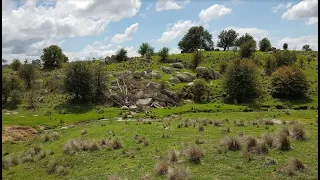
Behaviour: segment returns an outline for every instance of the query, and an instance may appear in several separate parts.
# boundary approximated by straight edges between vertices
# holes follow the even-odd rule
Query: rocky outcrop
[[[178,73],[174,76],[177,78],[182,82],[192,82],[195,78],[195,77],[192,73],[186,72],[182,72]]]
[[[181,83],[181,81],[177,78],[172,76],[171,78],[170,76],[169,82],[175,84]]]
[[[144,99],[138,99],[136,103],[137,106],[147,106],[151,104],[152,102],[152,98],[148,98]]]
[[[178,69],[184,68],[184,65],[181,63],[172,63],[171,66],[175,68],[180,68]]]
[[[173,70],[169,67],[164,67],[166,66],[162,67],[162,71],[168,74],[172,74]]]

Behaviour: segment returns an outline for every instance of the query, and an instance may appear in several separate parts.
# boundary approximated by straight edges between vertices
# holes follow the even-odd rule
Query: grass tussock
[[[64,165],[63,161],[57,160],[55,159],[50,162],[49,163],[47,167],[47,173],[50,174],[66,175],[68,172],[67,167],[66,169],[66,165]]]
[[[304,129],[302,125],[298,124],[294,124],[291,129],[291,135],[290,135],[293,139],[300,140],[305,140],[306,138],[306,134]]]
[[[198,145],[192,144],[194,145],[189,145],[185,151],[187,157],[189,161],[195,163],[195,164],[199,164],[201,162],[201,158],[205,155],[204,154],[201,148],[201,147],[198,146]]]
[[[266,135],[265,133],[262,137],[263,141],[268,145],[268,147],[272,148],[273,147],[275,142],[274,143],[275,139],[274,141],[274,136],[272,134],[268,133]]]
[[[108,180],[127,180],[127,178],[121,178],[123,177],[116,175],[114,175],[110,177],[109,176]]]
[[[174,149],[173,149],[169,151],[167,155],[168,160],[171,162],[177,162],[180,155],[180,153]]]
[[[297,172],[306,169],[305,165],[298,159],[296,158],[289,158],[288,162],[286,166],[280,168],[278,171],[288,175],[291,176],[297,175],[296,174]]]
[[[221,140],[221,145],[225,147],[227,150],[232,151],[237,151],[241,149],[241,145],[239,140],[235,137],[227,137]]]
[[[164,175],[168,173],[168,171],[169,165],[166,159],[162,159],[161,161],[157,163],[155,169],[155,173],[158,175]]]
[[[86,129],[82,129],[84,130],[81,130],[81,135],[84,135],[88,133]]]
[[[42,140],[43,142],[47,142],[56,140],[60,139],[60,136],[58,132],[54,131],[53,132],[47,133],[46,132],[43,136],[42,134]]]
[[[277,147],[279,150],[286,151],[291,149],[290,142],[290,140],[287,134],[285,133],[280,133],[282,132],[278,133],[276,139],[277,139],[276,143],[277,141]]]
[[[176,166],[174,167],[170,167],[168,170],[168,176],[167,174],[168,180],[190,180],[191,178],[191,174],[189,168],[180,166]]]

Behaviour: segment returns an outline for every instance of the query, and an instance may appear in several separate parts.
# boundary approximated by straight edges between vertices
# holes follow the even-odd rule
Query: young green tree
[[[206,30],[201,26],[193,26],[195,27],[191,27],[178,44],[179,48],[180,49],[184,52],[189,53],[194,52],[194,50],[199,49],[206,49],[204,50],[209,51],[213,50],[214,46],[212,39],[212,35]]]
[[[147,43],[142,43],[139,48],[138,53],[142,56],[147,55],[145,54],[150,53],[152,55],[154,52],[154,48],[150,45]]]
[[[312,49],[311,49],[309,44],[305,44],[307,45],[303,45],[302,50],[307,51],[312,51]]]
[[[26,89],[30,89],[32,85],[34,78],[35,80],[36,75],[36,71],[34,66],[30,64],[25,64],[19,69],[18,73],[21,79],[23,79],[25,83],[26,87]]]
[[[242,36],[237,39],[236,38],[235,45],[240,47],[241,45],[242,44],[251,40],[254,40],[253,36],[249,35],[251,34],[246,33],[246,34]]]
[[[264,52],[272,50],[271,49],[271,44],[269,40],[270,39],[267,39],[266,37],[264,38],[260,41],[259,42],[259,50]]]
[[[272,57],[267,57],[267,58],[264,70],[267,76],[269,76],[273,73],[276,68],[276,62],[274,58]]]
[[[14,71],[18,71],[21,66],[21,63],[19,59],[14,59],[10,66],[10,68]]]
[[[217,44],[217,46],[224,49],[224,51],[230,47],[235,45],[235,42],[238,36],[238,33],[232,29],[228,30],[224,30],[220,32],[219,37],[218,35],[219,40]]]
[[[260,92],[260,84],[258,78],[258,74],[257,69],[255,65],[252,61],[248,60],[236,60],[228,67],[223,84],[223,88],[229,100],[237,100],[237,102],[241,102],[255,98]]]
[[[288,45],[289,44],[285,43],[283,45],[283,50],[287,50],[288,49]]]
[[[250,40],[249,40],[245,42],[240,45],[240,56],[243,58],[248,58],[252,56],[256,50],[256,41],[252,39]]]
[[[168,47],[164,47],[158,52],[160,53],[158,53],[161,58],[161,61],[164,62],[167,58],[169,54],[169,48]]]
[[[116,59],[118,62],[122,62],[127,60],[128,59],[127,54],[127,50],[126,50],[123,48],[122,48],[118,50],[116,54]]]
[[[43,49],[43,54],[41,57],[42,62],[43,60],[43,65],[44,69],[50,69],[57,68],[61,67],[62,63],[67,62],[68,60],[68,59],[63,53],[62,49],[56,45],[52,45],[48,47]]]
[[[195,50],[193,54],[192,65],[192,66],[194,69],[198,67],[199,65],[203,60],[203,56],[201,51]]]
[[[206,94],[207,96],[209,92],[209,89],[204,80],[202,79],[196,79],[193,84],[190,88],[190,92],[192,93],[193,99],[196,102],[203,102],[205,98]]]
[[[285,51],[278,51],[273,55],[275,55],[277,67],[284,66],[289,66],[293,64],[297,61],[297,55],[295,51],[283,50]]]

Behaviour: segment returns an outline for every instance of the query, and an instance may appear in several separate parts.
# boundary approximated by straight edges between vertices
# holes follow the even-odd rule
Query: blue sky
[[[127,48],[130,56],[137,56],[137,49],[141,43],[148,42],[154,47],[156,51],[163,47],[169,47],[171,53],[178,53],[177,44],[190,27],[197,25],[203,25],[213,36],[213,41],[216,46],[218,33],[225,29],[234,29],[241,35],[247,32],[253,35],[257,42],[265,37],[269,38],[274,47],[281,48],[283,43],[287,42],[290,49],[301,49],[303,44],[310,44],[312,49],[318,50],[318,0],[290,1],[284,1],[270,0],[266,1],[252,0],[159,0],[110,0],[106,1],[100,0],[71,0],[67,1],[57,0],[19,0],[4,4],[2,10],[3,16],[2,21],[3,25],[2,42],[2,58],[10,60],[14,58],[25,59],[37,59],[42,53],[42,49],[52,44],[58,44],[71,60],[86,59],[109,56],[115,53],[117,49],[123,47]]]

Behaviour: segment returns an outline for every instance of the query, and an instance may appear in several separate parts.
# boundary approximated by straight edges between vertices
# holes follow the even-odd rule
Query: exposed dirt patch
[[[2,128],[2,143],[7,142],[19,141],[23,141],[34,137],[37,136],[38,132],[38,131],[29,126],[7,126]]]

